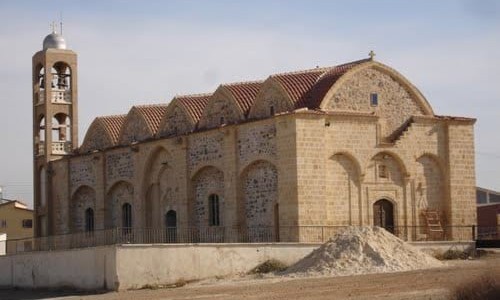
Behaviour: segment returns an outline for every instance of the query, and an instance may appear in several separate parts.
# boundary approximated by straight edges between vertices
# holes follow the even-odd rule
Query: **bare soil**
[[[100,299],[105,300],[118,299],[122,300],[163,299],[175,300],[202,299],[230,300],[237,299],[282,299],[286,300],[303,299],[354,299],[358,300],[379,299],[404,299],[411,300],[448,299],[455,287],[469,284],[486,274],[500,277],[500,254],[490,254],[478,260],[453,261],[447,262],[447,267],[404,272],[337,277],[283,279],[281,278],[231,278],[191,283],[179,288],[157,289],[146,289],[140,290],[87,295],[74,292],[52,291],[0,290],[0,299]]]

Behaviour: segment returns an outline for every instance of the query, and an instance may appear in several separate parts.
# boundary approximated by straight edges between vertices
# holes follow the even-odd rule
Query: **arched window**
[[[209,225],[212,226],[220,226],[219,204],[219,196],[216,194],[211,194],[209,197]]]
[[[168,228],[173,228],[177,227],[177,220],[176,211],[172,210],[170,210],[166,213],[165,218],[165,226]]]
[[[94,212],[92,208],[87,208],[85,211],[85,231],[88,232],[93,232],[94,230]]]
[[[62,142],[67,141],[71,141],[70,118],[66,114],[62,113],[58,113],[53,117],[52,124],[52,140],[54,141],[58,141]]]
[[[122,207],[122,227],[127,228],[131,228],[132,226],[132,207],[129,203],[125,203]]]

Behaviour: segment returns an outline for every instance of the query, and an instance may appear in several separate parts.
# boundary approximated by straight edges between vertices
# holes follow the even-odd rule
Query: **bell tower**
[[[57,33],[54,26],[52,33],[45,37],[42,50],[34,54],[32,61],[33,113],[33,132],[34,182],[35,236],[45,236],[53,234],[53,220],[52,185],[57,183],[52,182],[53,171],[50,162],[71,154],[78,146],[77,81],[77,54],[70,50],[66,49],[66,43],[62,35]]]

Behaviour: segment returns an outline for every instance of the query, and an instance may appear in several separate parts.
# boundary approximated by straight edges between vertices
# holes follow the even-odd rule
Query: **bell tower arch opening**
[[[35,53],[32,59],[33,134],[34,182],[35,223],[34,228],[36,237],[55,234],[52,222],[54,207],[52,202],[53,171],[51,165],[51,161],[57,160],[73,153],[78,147],[78,129],[77,92],[77,55],[74,51],[67,49],[65,39],[54,29],[52,33],[46,36],[43,42],[42,50]],[[39,170],[46,170],[44,180],[40,180]],[[44,207],[39,206],[43,199],[47,199]]]

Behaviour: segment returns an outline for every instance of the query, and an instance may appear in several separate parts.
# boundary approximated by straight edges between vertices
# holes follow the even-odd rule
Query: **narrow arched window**
[[[128,203],[126,203],[122,205],[122,226],[125,228],[131,228],[132,226],[132,206]]]
[[[220,225],[219,204],[219,197],[217,194],[213,194],[209,196],[209,225],[212,226],[218,226]]]
[[[85,231],[88,232],[93,232],[94,230],[94,212],[92,208],[87,208],[85,212]]]

